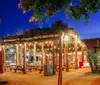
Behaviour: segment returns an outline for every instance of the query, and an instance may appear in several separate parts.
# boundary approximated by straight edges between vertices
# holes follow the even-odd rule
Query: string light
[[[56,46],[53,47],[56,48]]]
[[[0,45],[0,50],[1,52],[2,48]]]

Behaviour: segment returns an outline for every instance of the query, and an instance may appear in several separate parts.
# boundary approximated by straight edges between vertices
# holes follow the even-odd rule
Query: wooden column
[[[1,50],[0,53],[0,74],[2,74],[4,72],[4,68],[3,57]]]
[[[56,52],[55,59],[55,64],[58,65],[58,58],[57,51],[58,53],[57,44],[55,47],[55,52],[56,50],[55,54]]]
[[[59,40],[59,63],[58,76],[58,85],[62,85],[62,44],[61,46],[62,42],[61,35],[60,33]]]
[[[36,41],[34,44],[34,63],[36,63]]]
[[[5,58],[4,54],[5,48],[4,46],[1,47],[0,56],[0,73],[1,75],[4,71],[4,67],[5,65],[4,66],[5,60],[4,56]]]
[[[66,61],[66,72],[70,71],[69,70],[69,64],[68,53],[68,45],[66,45],[65,49]],[[66,42],[66,44],[67,44],[67,43]]]
[[[20,55],[19,53],[20,59],[20,64],[22,67],[22,45],[20,43]]]
[[[57,74],[56,73],[56,71],[55,60],[54,47],[55,44],[53,40],[52,43],[52,49],[53,61],[53,75]]]
[[[19,65],[19,54],[18,45],[16,45],[16,65]]]
[[[77,34],[75,37],[75,69],[78,69],[78,61],[77,48]]]
[[[44,43],[42,43],[42,63],[43,67],[45,63],[45,52],[44,47]]]
[[[5,46],[2,46],[2,50],[3,62],[4,66],[3,70],[5,71],[6,70],[5,65],[6,67],[6,61],[5,50]]]
[[[23,73],[26,74],[26,44],[24,44],[24,54],[23,65]]]
[[[82,46],[82,62],[84,62],[84,48]]]

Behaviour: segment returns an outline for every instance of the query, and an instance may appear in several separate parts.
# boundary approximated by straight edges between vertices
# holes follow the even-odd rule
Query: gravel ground
[[[29,72],[26,74],[21,73],[23,72],[15,72],[17,73],[11,72],[7,72],[3,74],[0,74],[0,81],[8,81],[9,83],[9,85],[57,85],[58,78],[57,74],[56,76],[50,76],[46,77],[48,76],[45,77],[42,72],[42,74],[41,74],[37,71],[32,71],[34,72]],[[71,70],[69,71],[71,72],[63,72],[63,85],[100,85],[100,75],[95,74],[91,74],[90,72],[90,68],[82,68],[84,69],[73,70],[75,69]]]

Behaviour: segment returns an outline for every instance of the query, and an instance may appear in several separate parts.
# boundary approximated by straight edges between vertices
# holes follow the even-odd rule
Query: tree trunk
[[[94,74],[94,71],[91,58],[89,56],[89,62],[91,69],[91,70]]]
[[[60,36],[59,45],[59,65],[58,78],[58,85],[62,85],[62,48],[61,44],[63,43],[61,43],[62,41]]]

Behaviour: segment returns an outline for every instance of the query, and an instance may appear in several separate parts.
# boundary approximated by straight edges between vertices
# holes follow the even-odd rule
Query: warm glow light
[[[53,47],[56,48],[56,46]]]
[[[12,49],[10,49],[10,52],[13,53],[15,51]]]
[[[63,40],[68,41],[68,35],[65,35]]]
[[[28,53],[27,51],[26,56],[29,56],[29,52]]]
[[[29,46],[31,46],[31,43],[29,43]]]
[[[77,41],[80,45],[81,41],[80,40]]]
[[[20,46],[22,46],[21,43]]]
[[[2,48],[0,45],[0,50],[1,52]]]
[[[49,42],[47,41],[44,43],[47,44]]]

